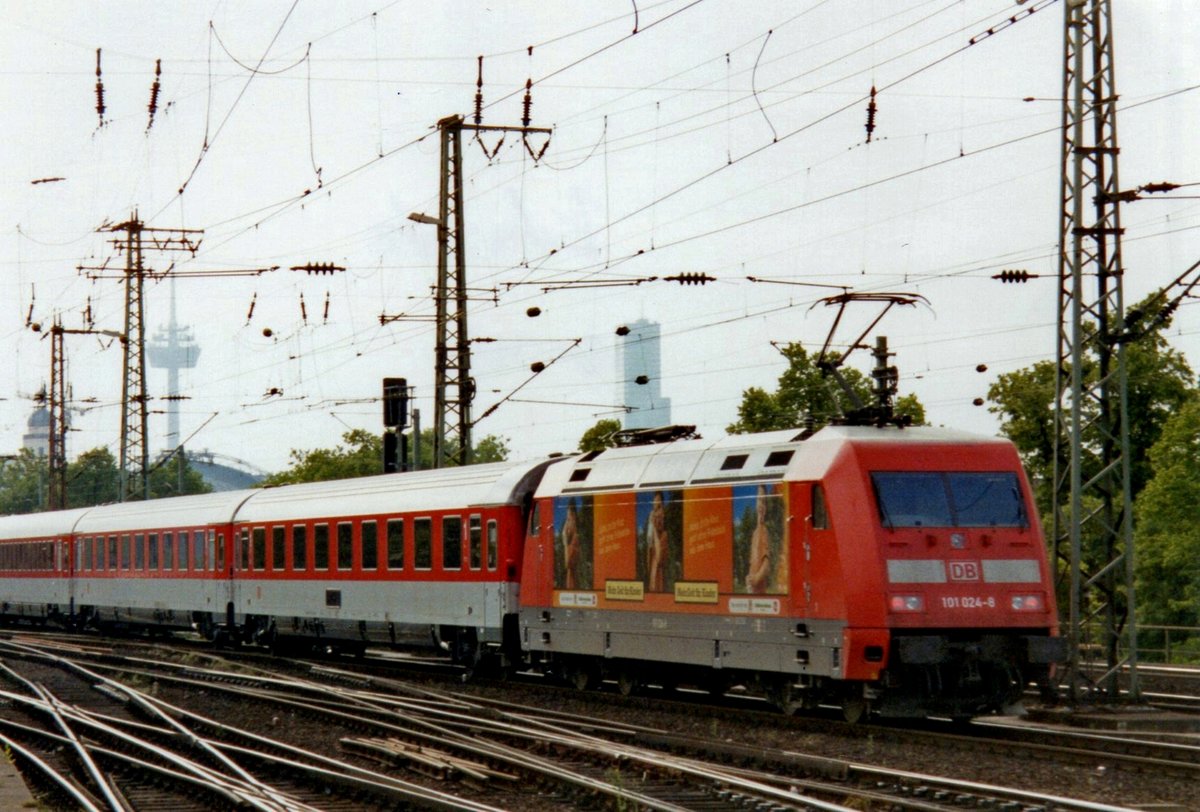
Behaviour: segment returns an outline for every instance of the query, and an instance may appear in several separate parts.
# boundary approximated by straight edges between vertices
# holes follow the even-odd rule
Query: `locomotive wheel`
[[[867,716],[870,708],[869,701],[860,696],[852,696],[844,699],[842,705],[843,717],[845,721],[851,724],[856,724]]]
[[[804,704],[804,697],[802,692],[797,692],[790,680],[784,678],[775,682],[768,687],[766,693],[768,700],[786,716],[793,716]]]
[[[573,688],[580,691],[585,691],[594,689],[598,686],[600,681],[597,669],[589,664],[581,662],[569,666],[565,674],[566,682]]]

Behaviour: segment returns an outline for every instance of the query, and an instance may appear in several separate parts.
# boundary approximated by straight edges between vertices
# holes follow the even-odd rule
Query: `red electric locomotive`
[[[609,450],[549,468],[536,494],[526,547],[521,600],[522,645],[532,659],[582,687],[613,676],[625,692],[642,683],[705,685],[718,692],[735,683],[759,688],[784,710],[836,701],[855,719],[870,706],[882,714],[973,716],[1014,704],[1028,680],[1046,680],[1052,662],[1063,660],[1050,575],[1029,487],[1012,443],[933,428],[847,426],[730,437],[714,443],[687,441]]]

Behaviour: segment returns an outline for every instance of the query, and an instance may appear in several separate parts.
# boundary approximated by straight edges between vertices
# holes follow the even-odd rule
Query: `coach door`
[[[214,563],[213,581],[215,597],[212,613],[214,622],[231,628],[235,626],[236,588],[234,578],[235,545],[231,526],[223,526],[217,530],[208,530],[208,545],[211,559]]]

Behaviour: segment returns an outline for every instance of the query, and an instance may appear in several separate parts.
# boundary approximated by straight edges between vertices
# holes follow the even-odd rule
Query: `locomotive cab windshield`
[[[1016,475],[1010,472],[873,472],[871,476],[881,521],[887,528],[936,527],[1016,528],[1028,529],[1029,523]]]

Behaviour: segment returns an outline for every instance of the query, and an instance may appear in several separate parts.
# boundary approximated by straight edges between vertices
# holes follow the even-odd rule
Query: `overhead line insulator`
[[[702,272],[688,272],[672,276],[663,277],[663,281],[674,281],[678,282],[682,285],[703,285],[711,281],[716,281],[716,278]]]
[[[870,90],[870,98],[867,110],[866,132],[867,134],[866,142],[870,144],[875,128],[875,121],[877,109],[876,100],[876,88],[873,84]]]
[[[1018,284],[1027,282],[1030,278],[1038,278],[1039,274],[1033,274],[1026,270],[1006,269],[992,276],[993,279],[998,279],[1003,283],[1016,283]]]

